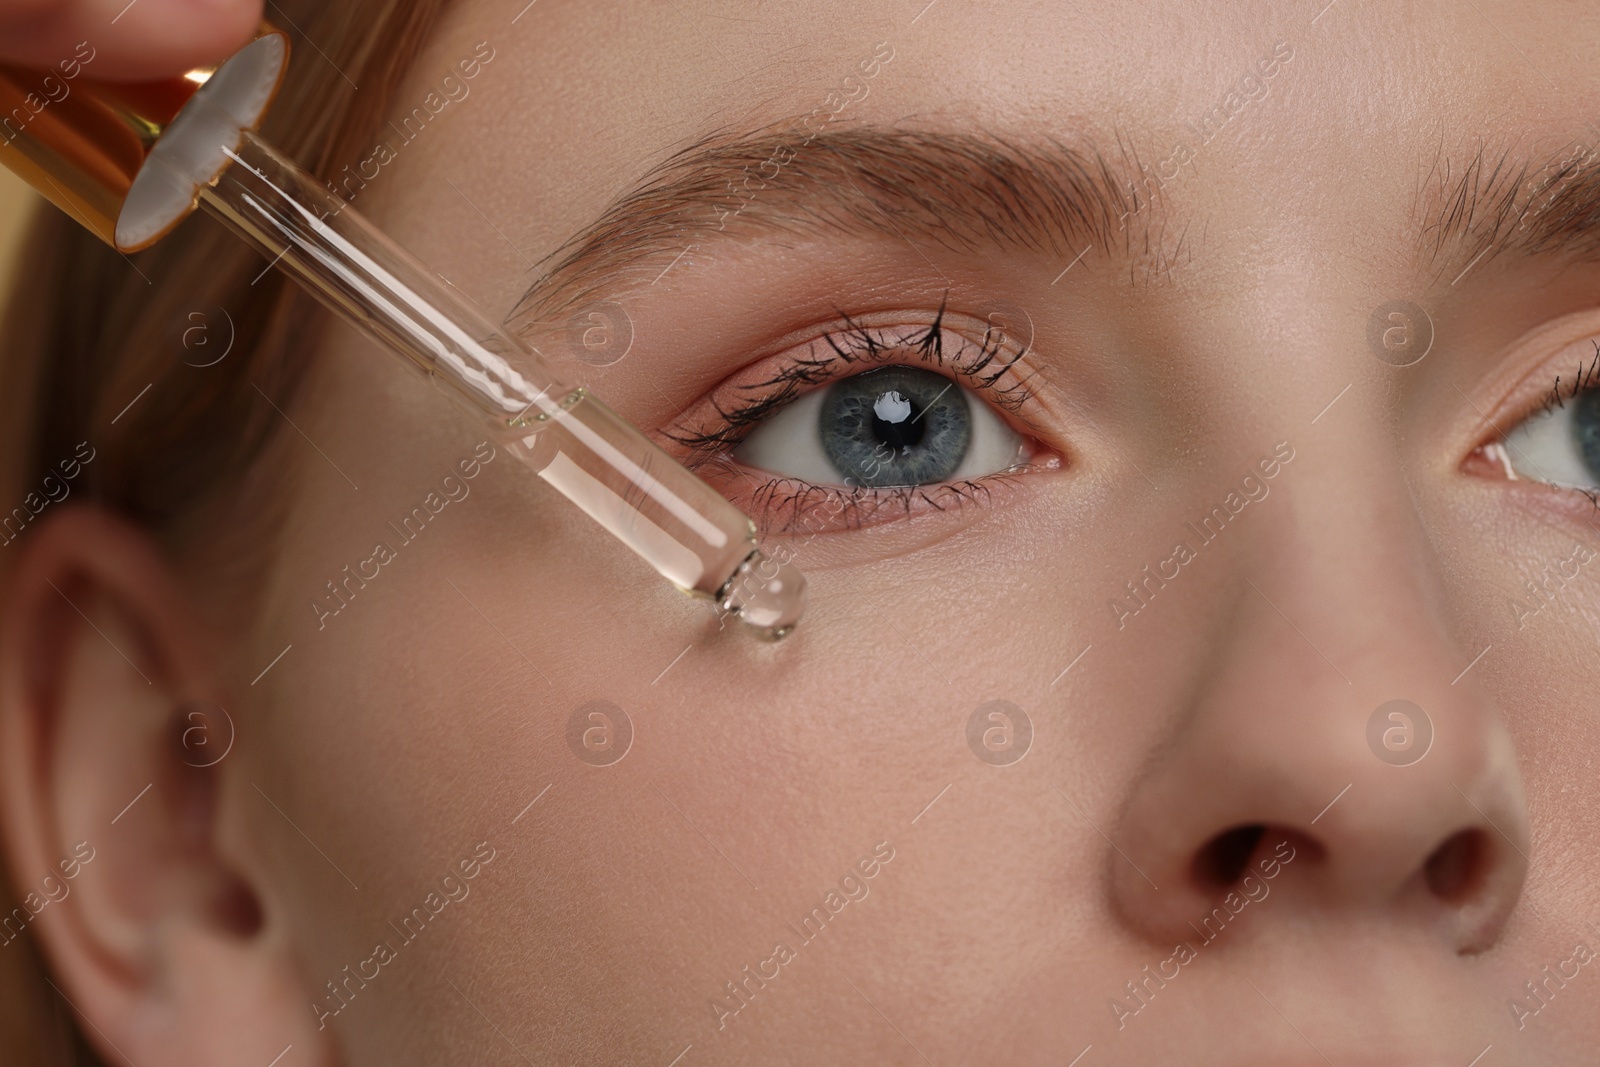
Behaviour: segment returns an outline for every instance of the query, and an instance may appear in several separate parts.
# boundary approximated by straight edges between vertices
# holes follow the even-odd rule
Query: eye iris
[[[831,462],[849,482],[869,487],[929,484],[947,480],[960,466],[972,441],[971,415],[963,391],[944,376],[914,367],[885,367],[841,380],[829,388],[820,410],[818,429],[824,449]]]
[[[1571,424],[1577,447],[1585,468],[1595,478],[1600,479],[1600,390],[1592,390],[1581,395],[1576,401]]]

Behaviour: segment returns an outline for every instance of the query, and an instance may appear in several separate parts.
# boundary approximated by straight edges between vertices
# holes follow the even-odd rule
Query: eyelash
[[[1600,388],[1600,341],[1593,341],[1595,355],[1586,368],[1580,360],[1575,381],[1563,399],[1561,387],[1561,375],[1557,374],[1549,397],[1541,407],[1539,414],[1546,415],[1556,410],[1564,409],[1567,402]],[[1587,498],[1596,510],[1600,512],[1600,492],[1582,487],[1570,487]]]
[[[1015,415],[1034,396],[1025,378],[1013,378],[1013,371],[1031,351],[1028,347],[1009,349],[1005,332],[990,327],[978,343],[945,328],[947,306],[942,302],[933,322],[925,327],[871,327],[838,310],[843,328],[830,331],[810,342],[807,357],[793,359],[765,380],[738,386],[742,392],[759,395],[730,409],[714,398],[715,421],[711,427],[665,434],[688,451],[687,465],[698,472],[716,466],[755,482],[750,472],[732,460],[730,454],[757,426],[810,389],[875,366],[913,362],[902,357],[914,353],[918,363],[940,367],[1001,410]],[[925,486],[897,487],[819,486],[793,478],[773,475],[750,492],[750,501],[763,527],[787,531],[815,506],[836,501],[841,506],[831,513],[846,525],[860,528],[885,509],[909,511],[919,502],[941,511],[989,496],[994,483],[1006,483],[1033,465],[1026,465],[979,479]]]
[[[1572,385],[1565,398],[1562,397],[1561,382],[1561,375],[1557,374],[1549,396],[1538,411],[1532,417],[1542,416],[1565,407],[1566,402],[1600,388],[1600,341],[1591,341],[1595,349],[1595,355],[1586,368],[1580,359],[1576,380]]]
[[[989,329],[980,343],[961,337],[961,347],[953,354],[946,351],[945,303],[931,324],[888,338],[904,327],[868,327],[841,311],[837,312],[845,327],[824,334],[809,345],[813,357],[795,359],[766,380],[739,386],[742,391],[764,394],[729,410],[713,399],[717,423],[711,428],[665,434],[688,450],[687,466],[697,471],[719,466],[752,482],[754,478],[728,455],[752,430],[811,387],[848,377],[849,373],[895,362],[894,356],[915,351],[919,362],[947,369],[998,408],[1015,415],[1034,396],[1025,379],[1003,381],[1030,351],[1027,347],[1006,352],[1004,333]],[[849,526],[861,527],[886,508],[909,513],[918,500],[940,512],[988,496],[994,483],[1006,484],[1035,466],[1030,464],[979,479],[932,486],[894,487],[818,486],[793,478],[774,475],[751,491],[750,500],[768,528],[788,529],[815,506],[837,500],[841,507],[831,510]],[[1595,355],[1586,365],[1580,360],[1575,377],[1564,390],[1558,373],[1544,402],[1522,422],[1565,408],[1566,403],[1600,388],[1600,341],[1594,341]],[[1600,493],[1578,489],[1600,510]],[[815,356],[819,343],[828,347],[826,355]]]
[[[1563,391],[1561,374],[1557,374],[1547,396],[1540,405],[1517,420],[1513,429],[1562,409],[1571,401],[1600,389],[1600,340],[1591,341],[1596,353],[1586,366],[1580,358],[1574,381]],[[1576,492],[1587,498],[1596,511],[1600,513],[1600,493],[1593,489],[1576,486],[1556,485],[1548,487],[1563,492]],[[1498,433],[1490,444],[1501,446],[1509,433]],[[1484,455],[1487,443],[1473,452],[1474,457]]]

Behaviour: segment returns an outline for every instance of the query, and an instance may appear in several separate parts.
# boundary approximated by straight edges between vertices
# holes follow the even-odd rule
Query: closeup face
[[[357,207],[727,495],[807,573],[811,607],[791,637],[765,644],[673,590],[434,394],[338,327],[283,448],[298,468],[295,506],[247,639],[223,651],[237,743],[216,773],[220,835],[296,976],[281,1011],[304,1012],[307,1047],[348,1063],[803,1063],[1578,1064],[1600,1038],[1599,719],[1593,713],[1600,625],[1600,214],[1600,93],[1589,66],[1600,18],[1576,5],[1339,2],[1095,5],[465,3],[452,9],[392,107],[389,139],[341,179]]]

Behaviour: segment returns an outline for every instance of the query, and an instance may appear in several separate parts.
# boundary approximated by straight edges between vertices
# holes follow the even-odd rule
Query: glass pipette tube
[[[337,196],[250,131],[244,131],[222,174],[199,190],[201,206],[261,252],[320,301],[386,349],[404,357],[475,414],[488,419],[494,439],[682,590],[703,595],[769,637],[782,637],[795,625],[804,607],[805,579],[792,562],[766,558],[757,547],[754,522],[584,388],[561,385],[541,354],[501,327]]]

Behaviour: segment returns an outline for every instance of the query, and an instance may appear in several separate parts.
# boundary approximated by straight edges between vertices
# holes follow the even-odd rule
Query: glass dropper
[[[494,439],[682,590],[712,598],[720,608],[776,639],[790,632],[804,608],[805,581],[793,563],[769,559],[757,548],[755,523],[584,388],[562,385],[538,352],[499,326],[329,190],[247,129],[227,153],[232,163],[198,192],[201,206],[345,320],[431,378],[462,405],[488,421]]]
[[[221,64],[155,83],[97,83],[62,64],[63,78],[75,79],[71,96],[6,127],[0,161],[96,235],[125,254],[161,241],[198,204],[345,320],[426,375],[463,406],[488,421],[494,439],[682,590],[704,596],[769,637],[781,637],[793,628],[804,607],[805,581],[792,562],[767,558],[757,547],[755,526],[745,515],[582,387],[563,385],[539,352],[501,327],[337,196],[255,135],[288,71],[289,41],[281,31],[264,23],[253,40]],[[46,73],[0,66],[0,115],[35,99]]]

